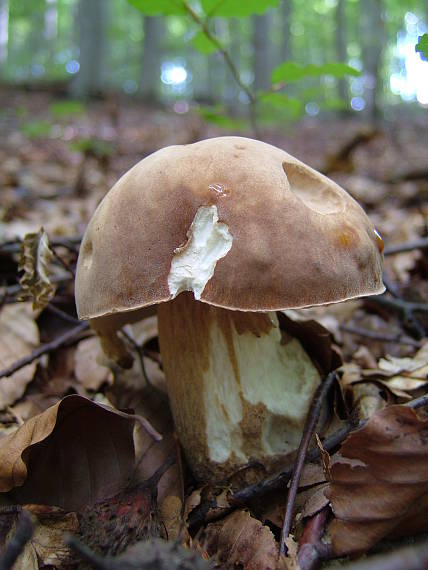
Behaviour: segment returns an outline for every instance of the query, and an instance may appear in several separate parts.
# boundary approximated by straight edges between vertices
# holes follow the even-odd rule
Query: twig
[[[414,346],[414,347],[418,348],[422,345],[420,342],[410,338],[405,338],[402,334],[390,335],[380,333],[363,328],[351,325],[340,325],[339,328],[343,331],[351,334],[384,342],[390,342],[398,344]]]
[[[45,309],[50,312],[51,312],[63,320],[67,322],[69,322],[75,325],[80,322],[78,318],[74,317],[66,312],[60,309],[51,302],[46,305]]]
[[[196,532],[199,528],[208,522],[212,522],[223,518],[232,512],[236,509],[249,503],[254,499],[259,498],[269,492],[283,489],[288,482],[294,470],[295,460],[293,462],[269,477],[235,492],[228,499],[228,505],[220,507],[215,505],[215,509],[210,510],[211,505],[206,503],[202,503],[193,509],[188,516],[188,524],[189,528],[192,533]],[[350,419],[337,431],[323,441],[323,446],[326,451],[331,452],[337,448],[346,438],[352,431],[363,428],[368,420],[357,421]],[[428,406],[428,394],[401,405],[415,409]],[[318,446],[314,446],[307,454],[307,461],[314,461],[319,458],[319,451]]]
[[[428,248],[428,237],[424,237],[414,241],[401,243],[401,244],[390,245],[385,247],[384,252],[384,256],[398,254],[400,253],[412,251],[416,249],[423,249]]]
[[[0,570],[11,570],[18,558],[24,550],[25,546],[32,536],[34,531],[33,517],[31,515],[28,511],[23,510],[18,522],[16,529],[12,537],[9,541],[0,559]]]
[[[298,562],[300,570],[315,570],[319,568],[321,560],[325,559],[329,555],[330,545],[324,543],[321,540],[325,532],[326,521],[330,511],[329,507],[327,506],[310,518],[305,527],[299,542],[298,555]]]
[[[371,557],[365,560],[344,566],[342,570],[426,570],[428,567],[428,540],[421,543],[405,547],[395,551]]]
[[[82,239],[81,235],[77,236],[72,236],[68,238],[58,238],[54,240],[50,241],[50,247],[63,247],[75,253],[76,253],[79,245]],[[5,253],[20,253],[22,240],[20,238],[15,240],[11,240],[0,244],[0,252]]]
[[[19,360],[10,366],[0,371],[0,378],[8,377],[25,366],[31,363],[41,356],[55,350],[61,346],[75,339],[82,332],[89,328],[89,323],[85,321],[81,323],[72,329],[59,336],[50,342],[42,345],[36,349],[29,355]]]
[[[402,318],[404,327],[412,334],[419,338],[419,339],[425,337],[425,332],[424,328],[417,318],[415,317],[414,312],[428,312],[428,303],[419,303],[407,301],[403,299],[395,297],[396,298],[389,298],[381,295],[379,296],[370,296],[365,299],[370,302],[396,311],[400,313]]]
[[[249,87],[243,82],[237,69],[228,51],[224,47],[215,35],[211,33],[207,24],[193,9],[188,2],[184,2],[183,5],[186,11],[203,32],[206,37],[213,43],[221,54],[235,81],[242,91],[244,91],[249,100],[250,110],[250,122],[256,138],[260,138],[256,120],[256,110],[257,98]]]
[[[280,555],[286,555],[287,551],[286,540],[290,532],[293,519],[295,499],[296,499],[300,478],[306,459],[308,448],[321,412],[321,408],[333,384],[337,379],[337,372],[331,372],[319,387],[315,394],[308,412],[301,441],[298,450],[288,495],[283,527],[282,529],[280,545]]]

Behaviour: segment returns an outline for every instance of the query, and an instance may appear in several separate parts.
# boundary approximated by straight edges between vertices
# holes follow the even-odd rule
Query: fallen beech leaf
[[[203,544],[209,555],[214,556],[219,563],[227,563],[228,567],[238,566],[246,570],[272,570],[277,567],[278,555],[278,546],[270,529],[254,518],[246,511],[236,511],[220,522],[208,525],[205,535],[207,541]]]
[[[21,358],[30,354],[39,344],[39,333],[38,328],[34,320],[34,314],[29,303],[14,303],[2,307],[0,313],[0,368],[3,369],[11,365]],[[0,378],[0,410],[12,404],[22,397],[28,384],[33,378],[37,364],[37,360],[19,370],[9,377]]]
[[[419,417],[416,411],[405,406],[390,406],[373,414],[364,427],[350,434],[341,447],[340,456],[336,457],[331,469],[332,480],[327,493],[336,516],[330,526],[333,553],[340,556],[366,551],[386,536],[414,534],[428,531],[428,456],[427,452],[428,436],[428,419]]]
[[[114,494],[125,484],[133,472],[135,459],[133,437],[134,416],[119,415],[114,409],[109,409],[80,396],[72,395],[27,421],[14,433],[2,439],[0,450],[0,492],[9,492],[10,497],[19,504],[34,503],[59,506],[68,510],[77,510],[83,506]]]
[[[74,354],[74,372],[77,379],[85,389],[96,392],[105,383],[111,384],[113,381],[113,374],[109,368],[100,364],[98,359],[101,355],[102,351],[99,339],[97,337],[93,337],[80,341]]]
[[[413,357],[398,358],[392,356],[388,356],[384,359],[380,359],[378,365],[380,370],[390,375],[390,379],[384,380],[385,385],[393,389],[404,390],[414,390],[422,386],[428,382],[428,343],[421,347]]]

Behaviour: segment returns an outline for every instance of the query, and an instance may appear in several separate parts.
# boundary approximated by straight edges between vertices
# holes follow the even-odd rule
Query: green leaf
[[[307,76],[307,72],[306,74],[302,65],[292,62],[287,61],[275,68],[272,73],[272,83],[277,83],[283,81],[296,81],[301,79]]]
[[[274,7],[279,4],[279,0],[202,0],[202,6],[206,15],[220,17],[246,17],[255,14],[262,14],[267,11],[270,7]]]
[[[415,51],[420,53],[423,60],[428,61],[428,34],[424,34],[418,38],[418,42],[415,47]]]
[[[185,14],[184,2],[181,0],[128,0],[129,3],[144,14],[149,16],[154,15],[178,15]]]
[[[61,117],[65,117],[81,115],[85,112],[85,106],[79,101],[70,100],[54,102],[50,107],[50,110],[53,115],[59,118]]]
[[[191,43],[196,50],[203,54],[211,54],[215,52],[219,49],[209,38],[203,31],[200,31],[192,38]]]
[[[228,117],[223,111],[221,107],[217,106],[210,107],[200,107],[198,111],[205,121],[215,124],[223,128],[232,129],[244,129],[248,127],[247,121],[243,119],[239,119]]]
[[[269,104],[276,108],[282,109],[286,109],[290,111],[292,115],[299,115],[302,110],[302,104],[300,100],[296,98],[292,98],[285,95],[281,93],[269,92],[265,92],[260,95],[259,100],[263,103]]]
[[[272,73],[272,82],[273,84],[285,81],[287,82],[300,80],[307,77],[318,77],[324,75],[330,75],[336,78],[342,78],[348,75],[357,76],[362,75],[360,71],[346,64],[339,62],[333,62],[321,65],[309,64],[304,66],[298,63],[286,61],[274,69]]]
[[[361,71],[346,64],[341,62],[332,62],[319,66],[318,75],[329,75],[339,79],[344,77],[348,75],[352,76],[357,77],[361,75]]]

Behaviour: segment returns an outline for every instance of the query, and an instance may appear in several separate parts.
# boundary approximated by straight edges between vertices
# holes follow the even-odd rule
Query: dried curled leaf
[[[0,492],[8,493],[15,503],[24,504],[33,503],[59,506],[68,510],[77,510],[84,506],[113,495],[126,483],[133,472],[135,460],[133,438],[134,416],[119,413],[80,396],[72,395],[27,421],[14,433],[2,439],[0,450]]]
[[[274,536],[269,528],[253,517],[246,511],[236,511],[221,522],[211,524],[207,527],[205,547],[210,555],[214,555],[218,562],[225,563],[232,568],[236,566],[248,570],[272,570],[277,567],[278,555],[278,548]]]
[[[55,293],[55,287],[51,282],[49,274],[50,265],[53,255],[53,253],[49,247],[49,242],[47,234],[42,227],[37,233],[30,233],[26,234],[21,245],[21,254],[19,260],[18,267],[19,271],[25,271],[20,279],[20,283],[22,290],[19,297],[19,301],[26,301],[31,300],[33,304],[33,309],[42,308],[51,300]]]
[[[340,457],[332,466],[330,487],[326,493],[330,499],[335,516],[330,528],[333,553],[339,556],[366,551],[386,536],[409,535],[428,531],[428,419],[420,417],[415,410],[405,406],[390,406],[373,414],[364,427],[352,433],[341,446]]]

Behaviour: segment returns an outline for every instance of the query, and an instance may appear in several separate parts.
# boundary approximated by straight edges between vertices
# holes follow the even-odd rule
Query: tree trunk
[[[229,21],[229,34],[230,42],[229,47],[233,63],[238,71],[239,73],[241,54],[240,55],[241,48],[241,33],[240,20],[237,18],[231,18]],[[232,75],[229,69],[227,69],[225,90],[227,97],[229,110],[233,115],[238,113],[240,104],[239,99],[240,89]]]
[[[267,89],[271,86],[271,81],[272,64],[271,55],[270,32],[271,24],[271,12],[266,12],[265,14],[252,17],[253,23],[253,60],[254,82],[255,91]]]
[[[80,0],[77,12],[76,24],[78,31],[78,38],[80,54],[79,60],[80,68],[77,76],[72,85],[72,91],[75,96],[84,98],[100,94],[102,89],[103,67],[106,43],[106,29],[108,0]]]
[[[385,30],[382,18],[383,4],[382,0],[360,0],[360,25],[364,79],[365,83],[365,89],[364,94],[367,112],[374,121],[378,119],[380,112],[380,97],[382,85],[381,84],[380,74],[382,61],[382,52],[385,41]]]
[[[287,60],[291,59],[291,39],[290,28],[292,12],[292,0],[283,0],[282,8],[281,35],[280,58],[280,63]]]
[[[336,11],[336,48],[338,61],[345,63],[347,63],[346,28],[345,0],[338,0]],[[348,103],[348,86],[346,78],[343,78],[338,80],[337,86],[339,98]]]
[[[7,62],[8,52],[8,35],[9,13],[9,9],[8,0],[0,0],[0,64],[4,64]]]
[[[163,29],[163,19],[158,16],[145,16],[143,19],[144,33],[143,48],[142,67],[140,81],[140,93],[145,100],[153,102],[157,100],[159,83],[161,60],[161,41]]]

